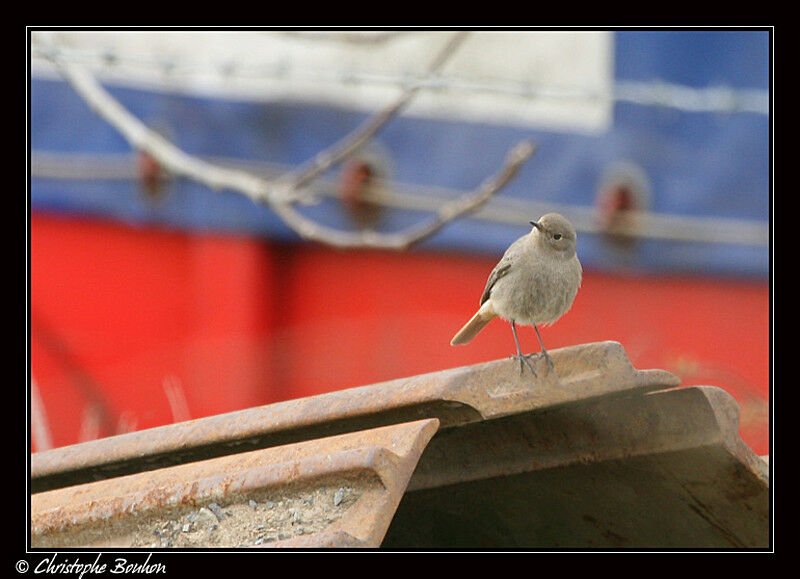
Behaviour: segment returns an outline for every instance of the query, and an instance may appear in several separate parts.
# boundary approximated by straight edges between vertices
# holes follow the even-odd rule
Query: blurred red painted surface
[[[277,244],[247,237],[179,233],[152,228],[136,229],[106,222],[33,214],[31,222],[31,370],[39,392],[52,445],[61,446],[87,439],[299,397],[508,356],[514,348],[509,325],[496,319],[470,345],[451,347],[448,340],[474,311],[488,274],[498,257],[416,252],[402,254],[364,251],[339,251],[312,245]],[[542,334],[548,349],[601,340],[621,341],[637,368],[663,368],[679,375],[685,385],[708,384],[724,388],[740,402],[742,438],[759,454],[768,454],[769,296],[767,283],[683,277],[631,277],[588,271],[572,310]],[[532,329],[524,328],[520,337],[524,348],[531,352],[539,347]]]

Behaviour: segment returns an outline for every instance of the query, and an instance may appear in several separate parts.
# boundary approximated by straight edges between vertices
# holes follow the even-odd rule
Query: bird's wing
[[[482,305],[489,299],[491,290],[497,281],[507,274],[511,267],[511,263],[502,261],[494,268],[489,277],[481,298],[480,303]]]
[[[479,304],[482,305],[489,299],[492,288],[501,278],[508,274],[522,249],[525,238],[525,235],[516,240],[506,251],[501,259],[490,274],[488,279]]]

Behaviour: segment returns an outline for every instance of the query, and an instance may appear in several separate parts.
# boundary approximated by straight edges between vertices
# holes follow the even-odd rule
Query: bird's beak
[[[530,224],[540,230],[542,229],[542,226],[536,221],[530,221]]]

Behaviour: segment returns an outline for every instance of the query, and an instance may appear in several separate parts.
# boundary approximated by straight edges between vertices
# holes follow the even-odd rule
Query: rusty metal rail
[[[125,434],[34,454],[31,458],[31,487],[34,492],[258,448],[263,448],[428,417],[438,418],[444,428],[618,392],[643,392],[679,385],[678,377],[660,370],[637,370],[632,367],[621,345],[612,341],[565,348],[551,352],[555,364],[553,372],[537,380],[529,375],[521,376],[510,360],[502,360],[406,378],[258,407]]]
[[[94,546],[99,547],[184,547],[213,545],[222,547],[279,546],[379,546],[424,447],[439,426],[435,418],[284,446],[242,453],[37,494],[32,497],[32,547]]]
[[[149,546],[156,540],[165,546],[393,546],[397,547],[478,546],[588,547],[697,546],[753,547],[768,544],[768,480],[766,464],[738,439],[738,407],[729,395],[713,387],[670,390],[680,382],[664,370],[635,370],[619,343],[603,342],[554,350],[554,372],[521,376],[511,360],[501,360],[269,405],[94,441],[36,454],[31,457],[32,546],[91,544],[92,538],[122,544],[131,544],[131,521],[150,521]],[[343,516],[335,517],[345,498],[339,489],[358,489],[358,498]],[[302,514],[301,505],[329,504],[339,498],[333,511]],[[199,516],[215,529],[206,535],[191,536]],[[284,519],[293,512],[289,528],[278,532],[271,521]],[[250,534],[225,535],[239,520]],[[266,496],[286,497],[274,513],[260,506],[280,503]],[[215,528],[208,505],[221,509]]]
[[[486,547],[490,546],[568,548],[602,547],[607,548],[728,548],[767,547],[769,543],[769,484],[767,464],[742,442],[738,434],[738,406],[732,397],[719,388],[706,386],[668,390],[616,399],[608,397],[546,410],[522,413],[457,429],[432,439],[420,460],[383,544],[392,547]]]

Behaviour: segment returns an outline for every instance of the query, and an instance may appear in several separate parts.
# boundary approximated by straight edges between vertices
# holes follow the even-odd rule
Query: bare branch
[[[226,187],[241,192],[257,202],[283,201],[287,198],[296,196],[297,191],[333,165],[345,159],[371,138],[413,98],[423,84],[418,83],[406,88],[396,100],[383,110],[369,118],[363,125],[347,135],[334,145],[321,152],[310,162],[286,176],[269,183],[249,174],[212,165],[190,156],[150,129],[129,112],[104,89],[89,72],[61,58],[56,48],[44,51],[45,56],[53,62],[62,74],[98,115],[117,128],[134,148],[143,150],[158,160],[168,170],[176,175],[195,179],[216,190]],[[469,33],[461,31],[450,38],[428,67],[426,76],[434,73],[452,56]]]
[[[226,188],[242,193],[254,201],[268,204],[289,227],[304,238],[343,248],[363,247],[401,250],[405,249],[429,237],[453,220],[475,210],[484,204],[504,186],[533,154],[534,146],[524,141],[514,148],[497,174],[485,182],[477,191],[443,204],[429,222],[412,226],[398,233],[389,234],[372,231],[342,231],[324,226],[300,214],[292,205],[298,200],[297,191],[333,165],[345,159],[366,142],[406,105],[421,87],[421,82],[407,87],[395,102],[369,119],[360,127],[315,157],[306,167],[272,180],[267,180],[244,171],[217,166],[185,153],[139,120],[110,95],[89,72],[63,59],[55,49],[46,55],[94,111],[117,129],[132,146],[151,155],[167,170],[175,175],[190,178],[214,189]],[[463,41],[467,33],[453,35],[428,68],[429,75],[439,69]]]

